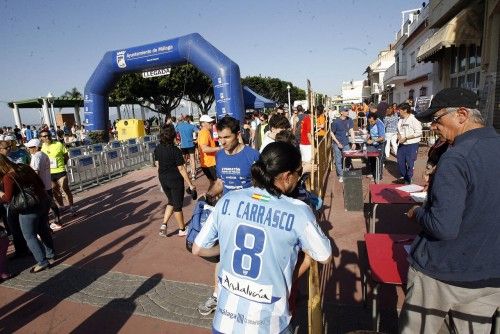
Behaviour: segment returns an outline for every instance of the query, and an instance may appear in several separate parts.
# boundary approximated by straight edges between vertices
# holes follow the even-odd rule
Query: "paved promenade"
[[[183,238],[177,237],[173,220],[168,224],[168,238],[158,237],[158,230],[162,220],[165,198],[157,185],[156,168],[147,167],[105,184],[76,194],[75,201],[80,209],[77,217],[64,216],[67,226],[53,235],[59,260],[51,269],[35,275],[27,272],[34,262],[31,257],[9,262],[10,270],[20,275],[0,285],[0,333],[92,333],[210,333],[211,317],[201,317],[195,307],[211,293],[214,265],[192,255],[186,251]],[[328,333],[344,333],[354,329],[370,329],[370,310],[363,307],[361,296],[361,271],[365,268],[362,239],[366,229],[369,205],[365,204],[365,212],[346,212],[343,207],[343,188],[334,175],[330,175],[324,200],[325,210],[320,223],[334,243],[334,261],[320,270],[324,296],[324,310]],[[392,332],[396,331],[397,307],[401,306],[403,295],[401,289],[382,289],[382,331]],[[405,232],[416,231],[406,221],[403,213],[407,207],[379,208],[380,231]],[[304,288],[299,299],[299,333],[306,333],[305,317],[306,303]],[[392,182],[397,175],[393,157],[388,162],[383,182]],[[208,183],[200,173],[196,182],[200,193],[205,191]],[[185,219],[189,217],[194,203],[186,196]],[[420,174],[426,149],[421,149],[416,175]],[[366,204],[368,198],[367,189],[370,179],[364,178],[363,183]]]

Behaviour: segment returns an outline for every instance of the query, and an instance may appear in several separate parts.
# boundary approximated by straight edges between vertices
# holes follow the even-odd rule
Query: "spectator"
[[[377,106],[377,110],[376,112],[379,119],[383,122],[386,115],[386,112],[389,105],[388,104],[386,100],[387,100],[387,98],[386,96],[382,96],[381,101]]]
[[[324,106],[319,104],[316,108],[317,113],[316,124],[316,136],[317,134],[318,143],[323,139],[326,133],[326,118],[324,112]]]
[[[15,163],[20,164],[18,163],[29,164],[30,162],[30,157],[27,151],[23,148],[18,148],[17,145],[18,142],[14,136],[10,135],[6,135],[5,137],[4,135],[4,141],[9,142],[10,146],[8,149],[8,151],[7,155],[10,160]]]
[[[29,255],[29,250],[25,240],[22,234],[19,221],[19,215],[15,212],[9,209],[8,204],[0,204],[2,206],[1,213],[4,219],[4,223],[7,231],[11,234],[14,246],[15,251],[14,258],[21,258]],[[8,158],[11,146],[10,145],[10,140],[6,141],[2,140],[0,143],[0,154]]]
[[[154,154],[154,158],[157,162],[158,170],[158,177],[162,188],[167,197],[168,201],[165,209],[163,221],[159,233],[161,237],[166,237],[167,225],[168,221],[173,214],[179,228],[178,232],[178,236],[186,236],[185,224],[182,210],[184,195],[184,180],[192,191],[195,191],[195,187],[189,178],[181,151],[174,143],[176,136],[175,128],[171,125],[167,125],[164,130],[160,134],[160,145],[155,148]]]
[[[26,127],[25,134],[25,138],[26,142],[27,142],[32,139],[36,137],[33,136],[33,133],[29,125],[27,126]]]
[[[399,116],[395,112],[395,110],[391,105],[387,110],[386,116],[384,120],[386,145],[385,146],[385,157],[389,157],[391,152],[391,147],[392,147],[394,155],[397,156],[397,146],[398,148],[397,139],[398,126]]]
[[[340,117],[335,120],[331,124],[331,135],[333,142],[332,144],[333,148],[333,152],[336,169],[337,177],[338,175],[339,182],[343,182],[343,162],[342,153],[350,149],[356,149],[354,133],[353,129],[354,125],[353,120],[348,117],[349,107],[343,106],[340,111]],[[349,146],[349,136],[351,139],[351,146]]]
[[[270,143],[275,141],[275,138],[277,134],[283,130],[291,129],[290,128],[290,123],[286,117],[282,114],[276,114],[276,115],[272,117],[269,123],[269,126],[270,130],[266,132],[260,148],[260,152],[262,152],[265,147]]]
[[[370,123],[369,138],[366,143],[379,152],[380,166],[383,166],[385,158],[384,154],[385,140],[385,127],[382,121],[378,117],[377,113],[370,113],[368,120],[369,125]],[[371,169],[372,175],[376,180],[376,163],[375,158],[368,158],[370,167]],[[383,168],[380,168],[380,175],[378,175],[380,181],[383,177]]]
[[[267,131],[269,131],[268,116],[267,114],[263,113],[259,115],[259,124],[257,125],[255,137],[254,147],[256,150],[260,150],[261,145]]]
[[[400,112],[400,119],[398,122],[398,132],[397,137],[398,141],[397,158],[398,166],[401,177],[397,182],[407,184],[411,184],[413,175],[415,159],[417,159],[418,149],[422,133],[422,126],[412,113],[410,105],[406,103],[404,103],[399,106]]]
[[[407,290],[399,321],[399,328],[402,333],[436,333],[441,332],[464,333],[490,333],[494,314],[500,303],[500,252],[499,234],[500,200],[499,191],[500,184],[500,137],[492,127],[486,127],[480,111],[476,109],[477,94],[462,88],[446,88],[437,93],[428,109],[417,116],[421,122],[432,122],[431,127],[442,141],[446,141],[451,147],[439,158],[433,183],[425,205],[421,207],[415,206],[408,211],[408,218],[413,219],[421,226],[422,230],[413,243],[409,258],[410,266],[408,274]]]
[[[305,203],[283,195],[291,192],[295,187],[302,173],[301,159],[299,150],[291,144],[280,142],[268,144],[261,157],[252,167],[252,176],[255,187],[228,194],[217,205],[195,240],[193,247],[193,254],[203,256],[212,256],[220,253],[221,259],[218,273],[219,291],[218,298],[219,302],[213,323],[214,331],[228,333],[258,332],[267,333],[290,333],[290,314],[287,300],[292,282],[292,273],[296,263],[299,248],[289,245],[299,245],[302,250],[316,260],[325,264],[329,262],[331,257],[331,247],[330,242],[320,229],[311,210]],[[276,221],[276,226],[260,222],[246,208],[257,207],[269,216],[275,215],[277,207],[282,213],[280,222]],[[234,289],[237,285],[246,287],[245,291],[261,291],[252,296],[241,289]],[[242,322],[238,321],[230,314],[238,314],[248,321]],[[215,241],[219,241],[219,245],[214,247]]]
[[[19,221],[22,233],[30,250],[38,263],[30,269],[30,273],[37,273],[50,267],[51,263],[55,260],[55,253],[52,239],[48,224],[48,218],[49,202],[42,182],[38,176],[29,166],[16,164],[7,159],[4,155],[0,155],[0,178],[2,178],[3,187],[3,191],[0,191],[0,202],[7,204],[11,203],[17,191],[14,189],[21,187],[25,189],[32,189],[32,193],[37,199],[38,203],[33,203],[25,211],[19,212]],[[36,237],[39,236],[40,240]]]
[[[301,123],[300,140],[300,149],[302,161],[306,171],[311,171],[311,165],[313,157],[312,145],[313,139],[311,132],[312,128],[312,122],[309,109],[307,110],[303,119]]]
[[[52,185],[50,170],[50,160],[48,156],[40,150],[41,146],[41,143],[39,139],[32,139],[26,143],[26,147],[31,155],[31,159],[30,166],[38,175],[42,181],[48,196],[50,203],[50,207],[54,213],[55,223],[50,224],[50,228],[54,231],[60,230],[62,226],[60,222],[60,212],[58,207],[53,198]]]

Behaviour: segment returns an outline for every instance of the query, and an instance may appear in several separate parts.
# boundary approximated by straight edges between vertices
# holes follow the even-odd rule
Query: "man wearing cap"
[[[215,153],[223,148],[216,146],[211,134],[212,124],[215,120],[209,116],[205,114],[200,117],[200,124],[201,128],[198,133],[198,137],[197,141],[199,154],[200,165],[203,172],[207,177],[210,183],[209,188],[211,188],[217,179],[215,166],[216,164]]]
[[[30,157],[27,151],[23,149],[19,149],[17,146],[17,140],[15,136],[13,135],[8,135],[4,136],[4,141],[9,142],[10,146],[10,148],[8,148],[8,155],[7,153],[8,159],[17,164],[19,163],[28,164],[30,163]]]
[[[410,264],[405,302],[400,315],[399,328],[402,333],[437,333],[441,331],[461,333],[490,333],[493,315],[500,304],[500,198],[500,136],[492,127],[485,127],[484,119],[476,106],[477,95],[468,90],[460,88],[448,88],[437,93],[426,111],[419,113],[416,117],[423,122],[431,122],[431,128],[440,138],[449,144],[448,150],[440,157],[427,201],[422,207],[414,206],[407,212],[409,219],[415,219],[423,230],[414,241],[409,256]]]
[[[44,185],[46,191],[51,202],[50,206],[54,213],[55,219],[55,223],[50,224],[50,228],[55,231],[61,229],[59,209],[53,200],[52,185],[50,170],[50,160],[48,156],[40,150],[41,146],[40,140],[35,138],[28,141],[25,145],[31,155],[31,160],[30,165],[33,170],[38,174]]]
[[[356,147],[355,143],[354,130],[354,125],[353,120],[348,117],[349,107],[343,105],[340,109],[340,117],[335,120],[331,123],[331,135],[333,142],[333,151],[336,170],[339,182],[343,182],[342,152],[352,149],[354,150]],[[349,138],[351,138],[351,145],[349,145]]]

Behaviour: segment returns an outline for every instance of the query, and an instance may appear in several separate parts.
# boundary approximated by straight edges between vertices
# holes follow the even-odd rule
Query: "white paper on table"
[[[407,185],[396,188],[398,190],[410,193],[415,192],[419,192],[423,190],[425,188],[419,185],[414,184],[410,184],[408,185]]]
[[[411,249],[411,244],[408,244],[404,245],[404,248],[408,255],[410,253]]]
[[[347,150],[343,152],[347,153],[356,153],[360,151],[358,150]]]

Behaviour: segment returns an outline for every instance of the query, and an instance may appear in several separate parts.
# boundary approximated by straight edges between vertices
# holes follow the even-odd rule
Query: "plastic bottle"
[[[362,149],[363,153],[365,156],[366,158],[367,154],[367,147],[366,143],[363,143]]]

